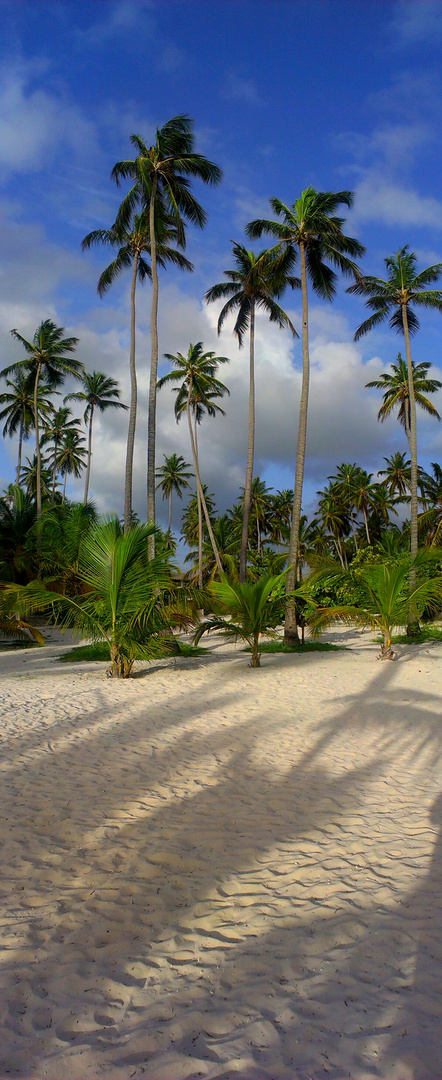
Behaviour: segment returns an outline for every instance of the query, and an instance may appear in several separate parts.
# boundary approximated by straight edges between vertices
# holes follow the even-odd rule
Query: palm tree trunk
[[[198,485],[197,486],[197,504],[198,526],[198,586],[201,591],[203,585],[203,533],[202,512],[202,508]],[[194,433],[196,456],[199,469],[199,455],[197,433],[197,419],[195,413],[194,422]]]
[[[363,513],[365,525],[366,535],[368,544],[371,545],[371,540],[369,530],[367,512],[366,506],[364,504],[363,509]]]
[[[18,455],[17,471],[16,476],[16,485],[19,486],[20,482],[20,478],[22,457],[23,435],[23,419],[21,419],[19,429]]]
[[[413,373],[409,330],[407,305],[403,303],[402,308],[402,314],[406,351],[410,413],[410,436],[409,441],[411,466],[410,505],[410,543],[411,557],[416,558],[418,551],[418,478],[416,406]],[[408,619],[407,632],[410,636],[414,636],[419,629],[419,624],[415,610],[410,607]],[[416,582],[416,573],[414,568],[411,569],[409,581],[410,593],[414,590]]]
[[[84,497],[84,504],[86,504],[88,500],[91,467],[92,445],[92,434],[93,420],[94,406],[91,402],[89,423],[88,444],[88,453]]]
[[[66,495],[67,475],[68,475],[67,471],[65,471],[64,478],[63,491],[62,502],[64,505]]]
[[[137,251],[134,255],[131,291],[130,358],[130,382],[131,386],[129,418],[127,442],[125,476],[124,513],[124,532],[128,531],[131,525],[132,511],[133,465],[134,450],[137,410],[137,387],[136,364],[136,314],[135,299],[139,255]]]
[[[248,441],[248,447],[245,486],[241,545],[239,579],[240,583],[244,583],[246,578],[246,571],[248,544],[249,526],[251,506],[251,496],[253,476],[254,458],[255,424],[255,392],[254,359],[255,315],[255,302],[252,297],[250,304],[250,333],[249,398]]]
[[[55,494],[56,472],[57,464],[57,457],[58,441],[55,435],[54,444],[54,458],[52,470],[52,481],[51,502],[51,506],[54,504]]]
[[[41,369],[41,361],[37,366],[34,387],[34,424],[36,436],[36,459],[37,463],[36,478],[36,513],[37,535],[37,558],[39,559],[41,555],[41,528],[42,506],[41,483],[41,462],[40,439],[38,411],[38,386]]]
[[[155,525],[155,455],[156,433],[156,407],[158,356],[158,298],[159,294],[157,260],[157,248],[155,230],[155,204],[157,189],[157,177],[154,173],[149,206],[149,220],[152,285],[151,328],[151,361],[148,410],[148,447],[147,470],[147,520],[149,524]],[[153,534],[148,541],[148,554],[150,561],[155,555],[155,538]]]
[[[195,470],[195,474],[197,489],[201,503],[215,560],[219,574],[222,575],[223,571],[208,512],[201,483],[199,471],[198,455],[191,420],[191,404],[192,380],[190,378],[186,412],[187,412],[190,437]]]
[[[169,494],[168,516],[168,535],[170,538],[171,530],[172,507],[172,487]]]
[[[302,337],[303,369],[299,416],[299,422],[293,506],[289,551],[289,571],[287,577],[286,590],[288,594],[293,591],[296,585],[299,540],[306,445],[308,406],[310,369],[309,358],[307,276],[305,246],[302,240],[299,244],[300,256],[302,299]],[[296,619],[296,609],[294,599],[287,600],[284,633],[284,639],[289,642],[299,641]]]
[[[416,557],[418,550],[418,476],[416,421],[416,406],[414,385],[407,306],[402,304],[402,315],[406,348],[410,417],[409,441],[411,465],[410,508],[410,526],[411,556]]]

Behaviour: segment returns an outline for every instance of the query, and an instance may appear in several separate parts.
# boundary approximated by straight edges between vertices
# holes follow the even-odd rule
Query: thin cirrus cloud
[[[63,93],[32,87],[36,63],[19,62],[4,66],[0,79],[0,167],[7,171],[30,172],[46,168],[62,140],[68,152],[73,152],[80,157],[86,157],[96,146],[96,132],[93,122],[86,119],[81,109]]]
[[[240,76],[233,72],[229,72],[226,76],[224,83],[221,89],[221,96],[229,100],[241,102],[245,104],[256,105],[262,104],[262,98],[254,81]]]

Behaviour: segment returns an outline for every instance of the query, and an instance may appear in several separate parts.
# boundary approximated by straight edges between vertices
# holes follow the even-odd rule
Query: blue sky
[[[78,355],[88,367],[118,377],[127,401],[129,280],[122,278],[102,302],[96,295],[96,280],[106,264],[106,250],[81,254],[81,239],[93,228],[111,226],[122,193],[109,178],[114,162],[131,154],[129,135],[138,131],[149,144],[156,127],[180,112],[194,118],[197,149],[222,167],[225,179],[217,189],[194,188],[208,212],[208,225],[201,234],[189,228],[187,254],[196,267],[192,276],[169,271],[160,278],[160,353],[184,351],[196,340],[232,359],[223,376],[231,390],[224,419],[208,420],[201,428],[202,474],[221,509],[233,501],[244,480],[247,414],[247,347],[239,352],[229,324],[219,340],[216,333],[217,309],[204,306],[203,294],[231,264],[231,240],[244,241],[244,225],[253,217],[268,214],[268,197],[276,195],[291,204],[309,183],[319,189],[355,191],[355,203],[347,218],[347,231],[366,244],[365,271],[384,276],[384,258],[407,243],[417,254],[420,267],[442,260],[442,181],[440,172],[442,11],[441,3],[337,0],[117,0],[27,2],[0,0],[2,22],[0,88],[0,353],[2,366],[23,355],[8,333],[13,326],[29,337],[44,317],[80,336]],[[343,281],[333,305],[311,301],[312,381],[304,509],[313,509],[316,491],[341,461],[356,461],[375,473],[389,453],[407,448],[397,422],[376,423],[379,396],[364,387],[394,360],[403,342],[386,327],[355,345],[352,333],[366,315],[362,302],[345,294]],[[275,487],[292,487],[300,384],[300,346],[260,318],[257,335],[257,472]],[[100,510],[121,510],[127,416],[117,411],[97,423],[91,487]],[[138,357],[140,408],[136,445],[135,506],[142,516],[145,508],[145,453],[149,342],[149,287],[138,294]],[[175,425],[170,392],[163,390],[159,397],[158,464],[173,450],[190,458],[185,425]],[[442,380],[441,316],[424,314],[412,351],[416,361],[431,361]],[[419,415],[419,455],[423,466],[441,458],[442,425]],[[17,447],[9,439],[0,450],[0,480],[11,481]],[[282,302],[299,327],[299,296],[288,294]],[[441,393],[434,400],[442,414]]]

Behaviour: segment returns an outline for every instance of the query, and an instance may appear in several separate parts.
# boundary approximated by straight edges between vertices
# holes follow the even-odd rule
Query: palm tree
[[[297,575],[299,538],[306,444],[310,371],[308,317],[308,279],[316,294],[323,299],[332,300],[335,294],[337,278],[334,268],[345,274],[353,274],[357,271],[353,258],[362,256],[365,249],[360,242],[345,235],[343,231],[344,219],[337,216],[336,212],[340,205],[351,208],[354,197],[351,191],[329,192],[319,192],[309,186],[290,208],[276,197],[270,200],[271,207],[280,220],[256,220],[247,225],[246,234],[254,239],[266,233],[275,237],[279,244],[288,245],[295,254],[299,251],[302,295],[302,340],[303,370],[299,417],[298,437],[291,532],[289,555],[290,568],[287,578],[287,595],[292,597]],[[291,597],[286,604],[285,635],[286,640],[298,639],[295,604]]]
[[[22,344],[27,354],[26,359],[14,363],[3,369],[0,375],[5,376],[22,371],[32,376],[34,381],[34,425],[36,437],[36,482],[37,528],[40,529],[42,507],[41,500],[41,464],[38,395],[40,376],[42,375],[51,389],[56,389],[68,374],[80,378],[83,368],[81,362],[68,355],[75,351],[78,341],[76,337],[64,338],[65,329],[54,324],[50,319],[41,322],[35,332],[32,342],[28,341],[15,328],[11,332],[12,336]],[[38,538],[38,548],[40,543]]]
[[[35,554],[35,532],[36,510],[35,500],[30,492],[24,491],[19,485],[12,485],[8,491],[8,495],[0,498],[0,576],[3,581],[10,581],[23,584],[31,579],[33,571],[33,558]]]
[[[391,372],[382,373],[378,379],[371,381],[365,385],[383,390],[383,402],[378,414],[378,420],[383,421],[389,416],[396,407],[398,408],[397,418],[405,430],[409,447],[411,440],[411,414],[407,365],[399,352],[396,363],[391,365]],[[442,383],[435,379],[428,379],[427,374],[432,364],[424,363],[415,364],[413,360],[411,364],[412,369],[414,394],[416,404],[429,414],[440,420],[440,415],[434,405],[425,395],[429,393],[434,393],[442,387]]]
[[[325,490],[316,492],[320,496],[318,504],[318,519],[322,526],[330,535],[338,556],[342,569],[346,569],[346,565],[343,542],[350,532],[350,517],[342,495],[342,487],[336,482],[330,483]]]
[[[349,513],[355,547],[358,551],[357,538],[353,511],[363,513],[367,543],[371,544],[368,521],[368,512],[372,504],[372,494],[371,475],[355,464],[343,463],[338,467],[337,472],[334,476],[329,477],[330,480],[336,481],[337,489],[341,493],[343,501]]]
[[[82,376],[83,390],[67,395],[64,400],[74,400],[87,402],[84,414],[84,421],[88,428],[88,451],[84,498],[85,505],[88,499],[92,451],[92,435],[94,412],[97,408],[102,414],[109,407],[127,409],[126,405],[119,401],[120,391],[117,381],[103,373],[93,371],[92,373],[84,372]]]
[[[284,615],[284,588],[287,571],[277,575],[266,575],[253,582],[242,583],[223,577],[222,582],[212,582],[209,588],[219,612],[210,618],[200,623],[195,632],[194,640],[197,645],[204,633],[214,631],[233,641],[242,640],[248,644],[251,652],[250,667],[260,667],[260,657],[259,644],[262,635],[275,636],[276,627],[280,625]]]
[[[54,502],[56,477],[58,455],[59,449],[69,432],[73,432],[75,435],[80,436],[79,421],[72,417],[71,411],[66,405],[58,409],[53,415],[49,421],[45,422],[43,434],[40,443],[42,448],[48,444],[52,444],[51,448],[52,452],[52,492],[51,501]]]
[[[310,619],[311,625],[317,629],[335,622],[347,622],[370,627],[382,633],[381,659],[394,659],[392,647],[392,634],[395,627],[406,626],[410,604],[421,614],[427,608],[439,609],[442,599],[442,574],[428,578],[424,572],[431,562],[427,554],[421,552],[416,559],[402,558],[393,564],[389,562],[362,566],[357,571],[344,573],[338,568],[334,571],[329,567],[321,573],[312,576],[306,584],[306,599],[313,581],[317,584],[323,576],[329,584],[331,577],[336,587],[340,587],[349,597],[349,602],[345,605],[316,609]],[[411,562],[413,566],[415,583],[410,596],[409,583]]]
[[[100,276],[97,288],[100,296],[104,295],[123,270],[129,268],[132,264],[130,339],[130,355],[129,360],[131,389],[125,472],[124,523],[125,532],[129,528],[132,520],[132,506],[133,464],[137,411],[136,332],[136,284],[152,277],[151,268],[143,253],[151,254],[151,248],[148,213],[144,211],[139,215],[130,216],[125,224],[118,221],[109,230],[103,229],[94,230],[85,237],[82,243],[83,250],[88,249],[93,245],[98,243],[118,249],[116,257]],[[179,242],[179,233],[172,220],[159,216],[157,223],[157,263],[162,266],[172,263],[182,269],[193,270],[192,264],[179,252],[173,247],[169,247],[169,242],[175,243]],[[86,479],[87,487],[89,483],[89,469]]]
[[[64,503],[65,499],[67,478],[69,474],[79,478],[87,463],[87,452],[84,445],[85,441],[78,431],[71,430],[66,432],[58,451],[56,461],[56,465],[57,469],[64,478],[62,501]]]
[[[408,424],[411,465],[411,490],[410,515],[411,557],[415,558],[418,551],[418,475],[416,417],[416,399],[411,351],[410,338],[419,328],[419,321],[413,307],[427,307],[442,311],[442,291],[426,288],[442,276],[442,263],[435,264],[417,274],[416,269],[416,255],[405,246],[396,253],[384,260],[388,276],[384,279],[357,274],[355,283],[347,290],[366,299],[366,306],[373,312],[358,328],[355,334],[355,341],[388,318],[390,327],[404,335],[407,361],[408,405],[404,402],[403,421],[406,431]],[[398,377],[401,369],[399,364],[393,366]],[[397,397],[395,402],[391,401],[391,408],[398,403]],[[390,382],[386,388],[388,394],[391,389]],[[384,400],[383,410],[389,402]],[[419,377],[424,377],[426,373],[421,372]]]
[[[419,524],[426,534],[426,542],[433,546],[440,545],[442,530],[442,468],[439,463],[433,462],[432,464],[433,476],[424,474],[423,485],[423,489],[427,506],[427,509],[420,515]]]
[[[22,449],[23,441],[28,439],[34,425],[34,378],[23,371],[18,371],[12,380],[6,379],[6,384],[10,390],[0,394],[0,404],[5,406],[0,413],[0,420],[5,420],[2,435],[12,437],[18,432],[18,456],[16,478],[16,484],[19,485],[22,461]],[[39,420],[42,425],[54,412],[54,408],[49,399],[49,395],[54,392],[51,387],[40,383],[38,390],[38,406]]]
[[[383,457],[387,467],[379,471],[378,475],[386,477],[381,483],[386,488],[389,495],[397,500],[402,502],[408,500],[411,483],[411,464],[410,459],[406,459],[406,453],[396,452],[390,457]]]
[[[290,526],[292,513],[293,497],[293,493],[291,489],[285,489],[270,496],[270,508],[267,516],[268,534],[268,539],[270,543],[280,545],[289,543]]]
[[[237,531],[232,527],[230,518],[227,513],[215,517],[211,523],[218,553],[224,572],[233,578],[237,577],[239,546]],[[212,547],[205,534],[203,537],[202,558],[203,581],[212,580],[218,571]],[[190,562],[198,569],[198,551],[191,550],[185,559],[185,563]]]
[[[163,499],[168,498],[169,502],[168,515],[168,527],[167,532],[169,536],[171,532],[172,508],[172,496],[174,492],[181,498],[183,497],[183,491],[189,487],[188,481],[193,475],[188,464],[181,455],[174,453],[167,457],[164,453],[164,465],[158,468],[156,474],[159,481],[157,485],[162,491]]]
[[[170,215],[177,230],[177,240],[180,247],[185,247],[185,223],[189,222],[203,229],[207,215],[189,189],[189,177],[195,177],[210,185],[220,182],[222,175],[220,168],[194,150],[193,122],[186,114],[171,118],[162,128],[157,128],[154,144],[150,147],[136,134],[131,135],[130,140],[137,153],[136,159],[117,162],[111,174],[118,184],[127,177],[134,183],[120,205],[116,222],[126,227],[135,209],[139,204],[148,211],[151,246],[152,290],[151,325],[151,361],[148,416],[148,522],[155,524],[155,454],[156,432],[156,401],[158,362],[158,259],[157,242],[159,221]],[[150,556],[154,556],[154,533],[150,545]]]
[[[189,500],[182,516],[182,521],[181,534],[189,548],[195,547],[199,549],[199,540],[201,523],[201,506],[198,494],[196,492]],[[213,525],[216,510],[213,492],[210,493],[206,484],[202,484],[204,499],[213,528]]]
[[[28,494],[36,500],[38,487],[42,498],[49,500],[52,493],[52,470],[49,459],[47,459],[40,454],[40,462],[35,453],[32,459],[26,457],[26,463],[22,465],[20,477],[20,484],[24,486]],[[37,520],[37,531],[39,536],[41,529],[41,519],[39,524]]]
[[[214,400],[229,392],[226,386],[216,378],[215,373],[219,364],[229,362],[227,357],[216,356],[214,352],[203,352],[203,343],[199,342],[194,345],[190,343],[187,357],[182,354],[165,354],[165,358],[171,361],[176,367],[157,382],[160,389],[165,384],[177,382],[182,384],[176,388],[175,415],[178,422],[183,414],[187,415],[198,497],[204,516],[218,571],[222,574],[222,567],[217,548],[200,478],[197,433],[197,425],[201,422],[204,412],[213,417],[218,413],[225,415],[222,409]],[[200,517],[199,540],[199,583],[202,588],[202,522]]]
[[[190,622],[178,603],[175,612],[169,600],[173,588],[168,553],[162,552],[151,563],[147,564],[147,536],[152,526],[137,525],[124,534],[117,519],[112,519],[87,530],[81,542],[76,573],[76,595],[68,596],[44,588],[40,583],[34,582],[25,588],[16,589],[17,598],[24,612],[51,609],[62,624],[72,626],[74,631],[95,641],[104,641],[108,645],[111,664],[108,675],[126,678],[130,676],[135,659],[152,659],[166,643],[172,653],[176,647],[172,637],[172,626]]]
[[[276,301],[288,285],[300,286],[299,280],[289,276],[294,263],[293,249],[287,248],[282,253],[263,251],[256,255],[242,245],[233,243],[234,270],[224,271],[228,280],[212,287],[205,293],[205,301],[212,302],[228,297],[218,317],[218,334],[226,318],[230,313],[237,313],[234,329],[240,348],[243,343],[244,333],[249,330],[250,353],[249,364],[249,403],[248,444],[240,561],[240,582],[245,582],[254,460],[255,430],[255,380],[254,365],[255,315],[257,308],[265,311],[271,322],[275,322],[280,328],[287,327],[297,336],[295,329],[290,319]]]

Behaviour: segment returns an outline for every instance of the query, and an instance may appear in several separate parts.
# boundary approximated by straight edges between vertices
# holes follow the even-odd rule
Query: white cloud
[[[355,203],[351,215],[352,226],[358,222],[369,221],[382,222],[388,225],[411,226],[425,226],[435,229],[442,229],[442,202],[431,196],[422,196],[411,188],[406,188],[386,177],[384,172],[372,170],[355,187]]]
[[[68,99],[63,89],[49,91],[32,86],[39,66],[32,62],[4,66],[0,76],[0,168],[22,172],[37,171],[48,166],[56,149],[63,143],[66,153],[72,153],[81,158],[96,149],[96,136],[94,124],[85,118],[80,108]]]

